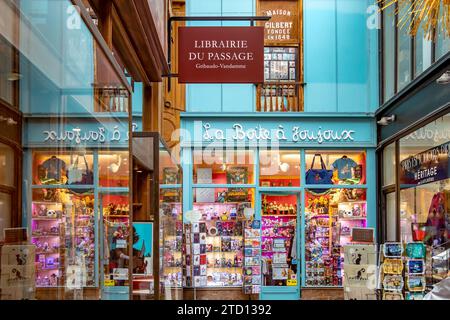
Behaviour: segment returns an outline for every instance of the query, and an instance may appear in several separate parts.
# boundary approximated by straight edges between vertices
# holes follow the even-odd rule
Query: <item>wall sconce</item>
[[[6,121],[7,125],[17,125],[17,120],[16,122],[13,118],[9,117],[8,118],[3,116],[0,116],[0,122]]]
[[[377,124],[384,126],[388,125],[396,120],[396,116],[394,115],[390,115],[392,116],[388,116],[382,117],[378,122],[377,120]]]
[[[450,84],[450,70],[446,70],[436,81],[436,83],[439,84],[443,85]]]

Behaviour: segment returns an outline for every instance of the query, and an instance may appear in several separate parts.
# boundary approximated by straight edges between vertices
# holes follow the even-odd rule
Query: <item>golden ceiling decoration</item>
[[[395,7],[394,12],[398,17],[398,21],[397,26],[402,29],[406,27],[410,34],[415,36],[420,27],[424,32],[424,36],[429,39],[434,38],[438,31],[446,37],[450,37],[450,0],[378,0],[381,10],[385,10],[391,6]]]

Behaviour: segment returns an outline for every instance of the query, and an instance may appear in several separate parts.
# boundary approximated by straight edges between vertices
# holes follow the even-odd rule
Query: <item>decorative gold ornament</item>
[[[424,37],[431,39],[435,39],[437,33],[441,33],[445,37],[450,37],[450,0],[377,0],[377,1],[382,11],[383,10],[395,5],[394,14],[398,16],[398,20],[397,27],[401,29],[406,28],[411,35],[415,36],[419,28],[423,28]]]

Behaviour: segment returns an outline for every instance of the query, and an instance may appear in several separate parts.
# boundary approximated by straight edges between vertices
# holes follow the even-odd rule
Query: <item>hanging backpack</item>
[[[78,184],[82,182],[83,176],[83,170],[79,168],[79,157],[77,154],[74,162],[73,158],[74,159],[73,155],[71,155],[70,162],[70,164],[67,170],[68,185],[69,184]]]

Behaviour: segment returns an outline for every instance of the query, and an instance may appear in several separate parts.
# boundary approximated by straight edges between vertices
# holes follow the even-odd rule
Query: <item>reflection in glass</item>
[[[201,184],[250,184],[254,182],[253,169],[254,171],[254,153],[250,150],[229,150],[221,151],[205,149],[201,151],[194,150],[194,154],[193,158],[194,162],[194,183]]]
[[[260,185],[264,187],[279,187],[300,186],[300,151],[290,151],[272,150],[270,151],[260,151],[259,155],[260,165]]]

